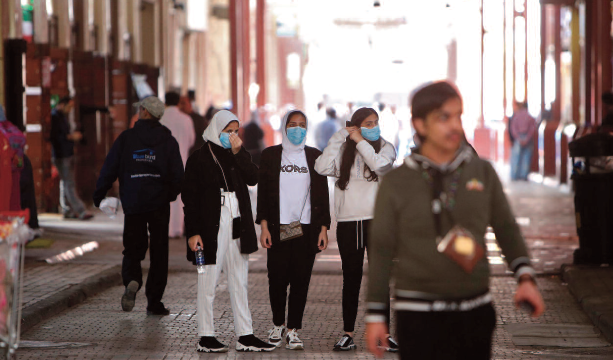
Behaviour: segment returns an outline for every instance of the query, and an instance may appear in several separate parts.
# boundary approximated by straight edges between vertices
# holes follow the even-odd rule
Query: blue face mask
[[[367,140],[371,141],[375,141],[379,139],[380,137],[380,128],[378,125],[371,129],[363,127],[361,127],[361,135]]]
[[[291,143],[295,145],[300,145],[303,141],[305,138],[307,133],[306,129],[296,126],[297,127],[288,128],[287,131],[287,136]]]
[[[222,132],[219,137],[220,141],[222,145],[225,149],[229,149],[231,148],[230,135],[229,133]]]

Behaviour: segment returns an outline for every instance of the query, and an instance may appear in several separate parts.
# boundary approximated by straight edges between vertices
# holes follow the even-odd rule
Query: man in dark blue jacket
[[[133,128],[125,131],[117,138],[107,156],[99,177],[94,195],[94,205],[98,207],[115,180],[119,179],[120,196],[125,215],[123,239],[124,247],[122,269],[123,282],[126,289],[121,302],[123,311],[130,311],[134,308],[136,292],[142,287],[142,275],[141,262],[144,258],[150,241],[150,267],[146,287],[146,294],[148,302],[147,315],[168,315],[169,311],[161,301],[167,282],[169,249],[168,238],[170,209],[169,204],[180,194],[184,173],[183,163],[177,142],[168,129],[158,122],[164,112],[164,105],[157,97],[151,96],[136,104],[139,108],[139,119]]]

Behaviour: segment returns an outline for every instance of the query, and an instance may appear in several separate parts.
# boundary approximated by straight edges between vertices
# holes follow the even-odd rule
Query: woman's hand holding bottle
[[[188,239],[189,248],[193,251],[195,252],[197,249],[199,245],[201,249],[203,246],[202,240],[200,235],[196,235],[191,237]]]

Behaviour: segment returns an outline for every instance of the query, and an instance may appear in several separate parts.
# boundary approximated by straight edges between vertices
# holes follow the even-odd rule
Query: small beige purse
[[[298,221],[294,221],[289,224],[280,224],[280,241],[285,241],[297,238],[303,236],[303,230],[301,224],[299,219]],[[310,186],[305,198],[303,206],[301,213],[300,218],[301,219],[310,191]]]

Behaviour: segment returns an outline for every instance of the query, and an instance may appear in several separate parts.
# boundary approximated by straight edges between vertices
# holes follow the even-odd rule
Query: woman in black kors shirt
[[[269,282],[269,292],[274,326],[269,333],[269,342],[279,346],[285,341],[287,349],[297,350],[305,348],[297,333],[301,328],[311,275],[316,253],[327,248],[327,231],[330,226],[330,215],[328,186],[326,177],[318,174],[314,169],[315,160],[320,156],[321,152],[314,148],[305,146],[307,123],[306,116],[300,111],[295,110],[287,113],[282,120],[283,144],[265,149],[262,153],[259,175],[257,216],[256,223],[260,224],[262,232],[260,240],[263,247],[268,249],[267,263]],[[288,286],[290,286],[287,321],[286,326],[286,307]]]

